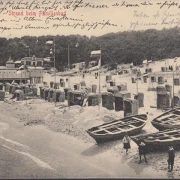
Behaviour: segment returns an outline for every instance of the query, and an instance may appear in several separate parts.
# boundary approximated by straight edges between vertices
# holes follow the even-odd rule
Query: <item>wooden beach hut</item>
[[[108,84],[111,80],[112,82],[112,75],[106,75],[106,81]]]
[[[113,94],[115,94],[119,92],[118,87],[112,86],[114,87],[111,87],[107,88],[107,91]]]
[[[54,82],[52,80],[50,83],[50,88],[53,88],[54,86]]]
[[[43,98],[44,90],[45,87],[43,86],[41,86],[39,87],[40,91],[40,97]]]
[[[88,96],[88,106],[94,106],[99,105],[99,94],[91,93],[89,93]]]
[[[14,94],[14,96],[18,102],[19,101],[24,100],[24,92],[22,90],[18,89],[17,89]]]
[[[131,116],[139,114],[138,113],[139,104],[137,100],[129,98],[125,99],[124,102],[123,106],[124,112],[124,117]]]
[[[173,82],[174,80],[174,85],[177,86],[179,86],[180,84],[180,78],[178,77],[174,77]]]
[[[73,91],[68,91],[68,106],[72,106],[77,105],[82,106],[83,104],[84,99],[84,95],[85,95],[83,91],[75,90]]]
[[[164,77],[162,76],[158,76],[158,84],[164,84]]]
[[[136,99],[138,101],[139,107],[144,107],[144,93],[139,92],[135,94],[134,95],[134,99]]]
[[[48,100],[48,94],[50,89],[48,88],[44,88],[44,95],[43,96],[45,100]]]
[[[114,100],[113,93],[109,92],[104,92],[101,94],[102,100],[102,107],[104,107],[110,110],[113,110],[114,109],[114,105],[113,104]]]
[[[5,91],[1,90],[0,91],[0,101],[4,101],[5,97]]]
[[[48,97],[47,98],[48,102],[52,102],[53,100],[54,89],[50,88],[48,92]]]
[[[0,90],[4,90],[3,89],[4,84],[0,82]]]
[[[61,91],[59,89],[55,89],[53,95],[53,101],[55,102],[59,102],[59,99]]]
[[[93,84],[92,87],[92,92],[95,93],[96,93],[97,89],[97,85]]]
[[[170,93],[171,92],[167,92],[165,87],[161,86],[157,86],[156,90],[157,96],[157,109],[165,109],[170,107],[171,98]]]
[[[119,83],[121,84],[117,85],[118,91],[127,91],[127,83]]]

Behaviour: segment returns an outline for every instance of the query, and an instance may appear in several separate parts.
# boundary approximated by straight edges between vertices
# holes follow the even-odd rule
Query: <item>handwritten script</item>
[[[143,30],[151,28],[159,29],[166,28],[176,27],[180,26],[180,1],[167,1],[159,0],[147,1],[133,0],[125,1],[121,0],[103,1],[101,4],[101,1],[73,0],[30,0],[32,1],[24,0],[8,0],[6,1],[0,0],[0,33],[3,34],[8,32],[12,33],[17,32],[20,30],[34,33],[38,30],[47,31],[64,31],[68,30],[73,33],[74,31],[79,32],[83,31],[83,33],[90,32],[96,34],[97,31],[99,34],[109,32],[133,30]]]

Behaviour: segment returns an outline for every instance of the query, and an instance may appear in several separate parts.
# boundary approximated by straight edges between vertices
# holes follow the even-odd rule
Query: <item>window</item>
[[[38,61],[37,64],[37,66],[42,66],[42,62],[40,61]]]
[[[31,65],[31,61],[25,61],[25,65]]]

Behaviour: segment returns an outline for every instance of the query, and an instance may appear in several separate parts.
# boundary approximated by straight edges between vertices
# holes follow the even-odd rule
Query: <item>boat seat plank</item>
[[[118,122],[114,122],[114,123],[101,126],[99,127],[103,129],[104,128],[109,127],[107,126],[112,126],[123,123],[120,121],[116,121]]]
[[[168,118],[173,115],[175,114],[170,113],[170,114],[162,116],[162,117],[157,118],[157,120],[161,120],[167,118]]]
[[[136,119],[136,120],[144,122],[145,121],[141,119],[136,117],[132,117],[132,119]]]
[[[175,121],[179,120],[180,122],[180,117],[176,117],[178,118],[169,118],[168,122]]]
[[[133,128],[137,127],[131,124],[127,125]]]
[[[95,133],[96,133],[100,131],[104,131],[108,133],[111,132],[106,129],[99,129],[95,131],[92,132]]]
[[[180,114],[180,109],[176,109],[175,112],[179,112]]]

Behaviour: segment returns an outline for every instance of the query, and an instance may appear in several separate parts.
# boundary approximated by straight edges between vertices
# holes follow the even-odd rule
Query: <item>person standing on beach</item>
[[[139,155],[140,159],[139,163],[141,163],[141,156],[144,155],[145,162],[148,163],[146,157],[146,153],[147,149],[146,151],[146,145],[144,141],[142,139],[139,144],[139,148],[138,146],[139,151]]]
[[[128,153],[128,149],[130,149],[130,138],[127,133],[126,133],[123,139],[123,143],[124,147],[123,147],[126,151],[126,155]]]
[[[171,146],[169,146],[168,155],[168,170],[170,173],[173,169],[174,164],[175,152],[174,148]]]

